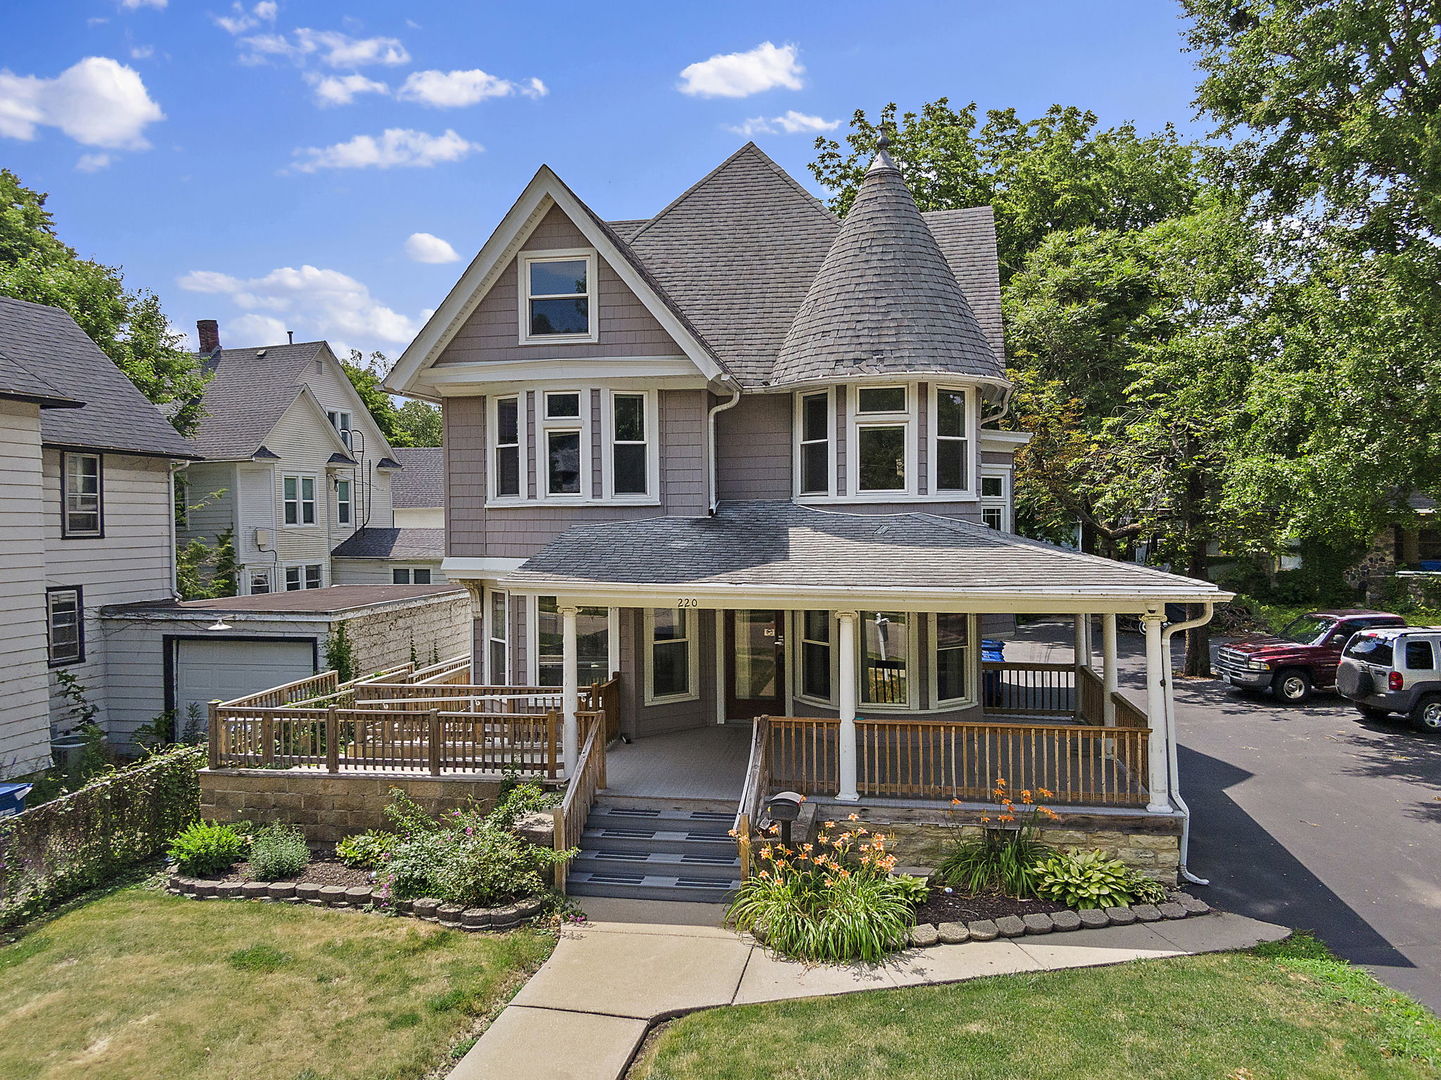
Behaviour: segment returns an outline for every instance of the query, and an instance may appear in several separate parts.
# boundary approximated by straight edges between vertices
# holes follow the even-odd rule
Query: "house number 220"
[[[676,600],[676,608],[698,608],[699,603],[697,598],[687,598],[683,597]]]

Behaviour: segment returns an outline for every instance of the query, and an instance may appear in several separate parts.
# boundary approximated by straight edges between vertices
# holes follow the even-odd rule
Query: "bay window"
[[[826,703],[832,702],[832,614],[828,611],[804,611],[799,614],[800,628],[800,692],[802,696]]]
[[[938,387],[933,391],[931,421],[931,471],[932,489],[934,493],[968,493],[971,489],[971,469],[969,447],[969,391],[957,388]]]
[[[831,407],[829,390],[799,395],[797,399],[795,426],[797,433],[796,473],[797,479],[797,493],[801,495],[830,495],[833,490],[832,442]]]
[[[608,430],[610,444],[610,465],[608,484],[610,496],[620,498],[653,496],[652,459],[653,422],[650,395],[646,393],[610,392]]]
[[[938,613],[932,616],[932,634],[934,659],[932,697],[936,706],[959,704],[972,699],[970,672],[971,664],[971,618],[968,614]]]
[[[525,429],[525,419],[520,394],[491,399],[492,458],[491,492],[494,499],[521,498],[524,494],[525,472],[522,458]]]
[[[352,523],[353,510],[352,497],[352,482],[347,479],[337,479],[336,484],[336,519],[338,524],[347,525]]]
[[[913,490],[911,439],[911,411],[909,407],[909,388],[905,386],[888,387],[860,387],[854,391],[852,412],[854,492],[861,494],[890,492],[907,493]]]
[[[596,339],[593,301],[596,264],[594,252],[567,251],[522,256],[519,261],[523,302],[521,309],[521,342],[528,343],[561,340],[592,341]]]
[[[610,624],[609,609],[602,607],[580,607],[577,616],[577,654],[578,684],[583,687],[608,680],[612,669],[610,659]],[[537,655],[536,668],[537,686],[563,686],[563,629],[557,601],[554,596],[541,596],[536,601],[536,627]]]
[[[648,609],[646,613],[647,677],[645,696],[647,704],[695,699],[698,695],[697,646],[695,640],[696,618],[693,609]]]
[[[912,640],[911,636],[912,614],[904,612],[860,612],[861,645],[860,670],[861,681],[860,696],[862,703],[878,706],[909,707],[912,703],[911,682]]]
[[[588,412],[588,391],[545,392],[542,424],[544,476],[544,491],[547,496],[568,496],[583,497],[589,493],[584,490],[588,469],[589,451],[585,419]]]
[[[983,472],[980,481],[980,502],[982,524],[999,531],[1011,531],[1010,514],[1010,500],[1008,496],[1008,473],[1003,471]]]

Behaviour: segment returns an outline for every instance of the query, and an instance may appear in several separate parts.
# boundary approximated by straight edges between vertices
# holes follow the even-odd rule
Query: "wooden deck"
[[[751,725],[742,723],[709,726],[688,731],[647,737],[630,744],[615,743],[608,749],[606,794],[651,797],[661,796],[724,800],[734,803],[741,793],[750,750]]]

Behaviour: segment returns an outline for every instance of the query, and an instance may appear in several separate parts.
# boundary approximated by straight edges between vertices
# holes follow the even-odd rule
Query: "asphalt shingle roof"
[[[401,471],[393,477],[391,484],[392,505],[397,508],[434,508],[444,506],[443,447],[413,447],[409,448],[396,448],[395,453],[402,467]]]
[[[989,205],[958,209],[925,211],[921,214],[957,279],[973,314],[997,357],[1004,357],[999,263],[993,210]]]
[[[320,341],[257,348],[223,349],[212,363],[214,375],[206,387],[202,400],[203,417],[195,439],[198,450],[207,458],[223,460],[248,459],[254,454],[299,393],[299,378],[308,363],[312,363],[327,346]]]
[[[13,371],[20,368],[55,388],[64,396],[85,403],[81,408],[47,409],[42,412],[41,435],[46,444],[188,459],[199,456],[191,441],[182,436],[66,312],[58,308],[0,296],[0,349]]]
[[[841,583],[862,583],[882,589],[993,592],[1118,591],[1134,596],[1225,595],[1213,585],[1137,565],[1092,556],[967,522],[922,512],[879,515],[836,513],[779,501],[723,502],[712,518],[664,517],[572,527],[510,574],[509,581],[524,586],[608,584],[779,586],[823,589]]]
[[[20,399],[38,403],[45,407],[79,407],[84,403],[62,393],[53,385],[21,363],[12,359],[0,350],[0,397]]]
[[[412,528],[407,529],[362,527],[331,551],[332,556],[340,558],[407,559],[437,560],[444,557],[444,529]]]

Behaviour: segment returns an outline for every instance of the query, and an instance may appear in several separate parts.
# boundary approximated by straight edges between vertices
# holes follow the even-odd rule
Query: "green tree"
[[[383,387],[384,377],[391,363],[383,353],[373,351],[367,359],[357,350],[352,350],[349,360],[342,362],[342,367],[373,418],[393,447],[432,447],[441,445],[440,410],[422,401],[408,400],[397,406],[394,399]]]
[[[397,409],[397,429],[405,440],[402,445],[417,447],[439,447],[442,443],[442,426],[440,409],[426,402],[415,399],[407,399]]]
[[[206,378],[197,358],[180,347],[180,337],[172,331],[153,293],[127,290],[119,269],[81,258],[75,250],[58,239],[52,214],[45,207],[47,196],[24,186],[15,173],[0,169],[0,294],[57,307],[66,310],[151,402],[164,406],[179,431],[191,434],[200,417],[199,397]]]

